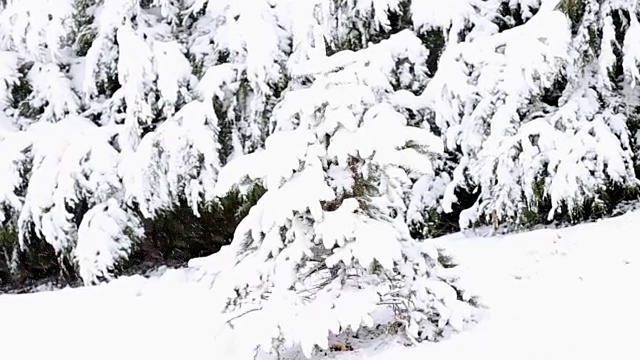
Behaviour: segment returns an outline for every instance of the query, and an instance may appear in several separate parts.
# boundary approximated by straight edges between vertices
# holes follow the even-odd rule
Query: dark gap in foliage
[[[391,33],[396,33],[403,30],[412,28],[413,24],[411,16],[411,1],[407,0],[401,0],[398,5],[398,11],[392,11],[388,13],[388,17],[389,23],[391,29]]]
[[[149,123],[139,122],[139,137],[142,138],[146,135],[150,133],[155,131],[162,122],[166,120],[166,118],[158,119],[159,111],[157,111],[152,122]]]
[[[81,197],[73,204],[65,203],[66,210],[73,215],[73,222],[78,229],[80,225],[83,217],[90,209],[89,203],[85,197]]]
[[[153,0],[140,0],[140,7],[143,9],[147,9],[151,8],[155,1]]]
[[[408,0],[401,0],[398,5],[398,11],[388,11],[387,16],[390,25],[385,29],[379,26],[376,31],[376,25],[373,19],[353,9],[348,9],[353,12],[352,16],[363,21],[362,26],[350,26],[345,36],[337,39],[334,46],[327,46],[327,57],[343,50],[357,51],[362,49],[368,47],[369,43],[378,43],[389,38],[392,35],[406,29],[412,29],[412,24],[410,8],[411,2]],[[336,16],[336,28],[340,28],[343,24],[339,24],[339,16]],[[371,13],[375,12],[372,4]]]
[[[111,98],[116,91],[121,87],[118,79],[118,75],[116,71],[112,72],[109,72],[106,79],[99,81],[97,85],[97,91],[98,95],[105,96],[107,98]]]
[[[459,218],[462,211],[472,206],[479,196],[479,192],[472,192],[467,189],[457,188],[454,192],[458,198],[458,202],[452,204],[452,211],[448,212],[432,210],[427,212],[425,216],[424,224],[420,226],[410,225],[410,232],[413,238],[418,239],[425,239],[438,237],[460,231]]]
[[[216,61],[218,64],[222,64],[229,63],[230,54],[228,49],[220,49],[216,51],[217,57]]]
[[[634,172],[637,179],[640,174],[640,143],[638,143],[638,136],[640,132],[640,108],[626,105],[630,107],[626,122],[630,136],[629,137],[631,148],[633,152],[634,158]]]
[[[618,11],[613,11],[611,14],[614,28],[616,29],[615,34],[615,44],[613,44],[613,50],[616,60],[612,70],[610,72],[611,79],[616,83],[621,83],[624,79],[623,57],[622,46],[624,42],[625,35],[629,27],[629,22],[630,20],[628,12],[620,10]]]
[[[280,70],[282,74],[281,81],[275,84],[271,84],[272,92],[271,96],[266,99],[267,103],[262,117],[263,121],[262,126],[261,146],[265,144],[267,138],[276,130],[272,127],[273,123],[271,120],[273,113],[276,107],[284,97],[289,88],[291,79],[286,68],[282,67]]]
[[[53,247],[45,241],[38,239],[32,225],[28,230],[28,245],[25,249],[21,249],[18,243],[18,233],[12,226],[3,226],[0,230],[0,250],[2,257],[0,267],[0,294],[11,289],[31,287],[45,280],[52,281],[62,285],[77,283],[77,278],[69,261],[63,260],[61,265]]]
[[[494,21],[498,26],[500,32],[519,26],[524,25],[528,19],[524,19],[522,15],[523,10],[521,5],[519,4],[512,5],[504,1],[500,6],[498,17]],[[540,8],[530,8],[531,16],[535,16],[539,9]]]
[[[3,224],[0,227],[0,291],[5,286],[11,282],[11,266],[14,250],[17,244],[17,234],[13,228],[7,224]],[[6,210],[4,213],[8,213]]]
[[[584,0],[561,0],[558,6],[559,10],[563,12],[570,19],[571,23],[571,27],[572,35],[576,35],[581,25],[586,9],[584,2]]]
[[[446,39],[442,30],[440,29],[431,29],[427,31],[418,35],[422,42],[429,51],[428,57],[426,62],[429,76],[434,76],[438,68],[439,60],[446,45]]]
[[[218,122],[218,143],[220,144],[220,148],[218,152],[221,166],[225,166],[233,151],[232,137],[233,129],[233,125],[226,115],[226,110],[223,103],[218,97],[214,97],[213,102],[213,106]]]
[[[20,74],[19,78],[18,83],[14,85],[11,89],[11,108],[20,108],[22,103],[26,100],[33,91],[31,86],[27,79],[27,74],[30,69],[32,64],[22,64],[18,69],[19,74]]]
[[[560,100],[566,87],[568,83],[567,78],[561,74],[556,77],[552,86],[543,90],[545,91],[540,95],[540,100],[545,104],[550,106],[557,107],[560,105]]]
[[[33,90],[33,89],[28,79],[28,75],[33,66],[33,62],[23,63],[18,69],[19,75],[18,82],[11,87],[11,102],[10,107],[18,110],[18,114],[23,117],[31,119],[34,119],[44,112],[44,107],[35,108],[30,104],[30,100]]]
[[[462,211],[473,206],[478,199],[480,194],[479,188],[475,188],[471,186],[457,187],[454,191],[457,201],[451,205],[451,212],[445,212],[440,210],[432,209],[426,212],[423,224],[410,224],[410,234],[416,239],[424,239],[437,237],[460,231],[459,219]],[[444,171],[451,174],[453,170],[452,164],[458,164],[457,155],[449,150],[445,155],[448,166]]]
[[[185,54],[185,56],[189,61],[191,64],[191,74],[196,77],[198,81],[200,81],[204,75],[206,70],[204,67],[204,63],[202,59],[198,59],[198,57],[194,54],[188,51]]]
[[[606,217],[611,216],[617,205],[626,201],[638,200],[640,194],[637,188],[627,186],[610,181],[608,185],[604,188],[597,190],[593,196],[586,195],[576,203],[572,204],[572,210],[568,203],[564,202],[560,205],[560,214],[556,213],[550,221],[548,215],[552,208],[551,197],[547,194],[545,185],[543,181],[536,181],[533,186],[533,190],[534,198],[529,202],[525,201],[526,208],[521,211],[518,223],[519,227],[527,229],[537,225],[548,225],[554,223],[558,225],[574,225],[583,222],[592,221]],[[543,178],[549,175],[544,173],[539,176]]]
[[[172,209],[162,211],[152,219],[143,219],[143,225],[146,235],[135,247],[126,264],[121,264],[119,273],[128,273],[128,269],[147,269],[159,265],[180,266],[185,264],[189,259],[211,255],[219,251],[221,247],[230,243],[233,238],[235,229],[242,219],[247,215],[249,210],[266,191],[260,186],[256,184],[246,195],[242,195],[237,191],[233,191],[218,202],[198,206],[199,217],[194,214],[191,208],[184,200],[180,200]]]
[[[78,56],[86,56],[96,36],[95,32],[91,25],[95,21],[94,17],[90,12],[91,8],[94,6],[93,1],[87,0],[77,0],[74,4],[75,12],[73,16],[74,28],[71,32],[67,40]]]
[[[61,277],[62,269],[58,262],[58,258],[53,247],[49,244],[42,240],[31,240],[27,249],[17,251],[17,266],[14,278],[18,284],[22,284],[45,278]]]

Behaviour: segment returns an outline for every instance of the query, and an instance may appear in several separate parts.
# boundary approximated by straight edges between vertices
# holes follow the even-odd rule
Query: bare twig
[[[224,322],[227,324],[233,329],[235,328],[231,322],[237,319],[250,313],[257,311],[262,310],[262,307],[258,307],[260,308],[256,308],[248,310],[240,314],[232,316]]]

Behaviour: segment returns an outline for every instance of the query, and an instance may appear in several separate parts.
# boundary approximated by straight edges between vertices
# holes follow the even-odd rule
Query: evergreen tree
[[[265,149],[233,160],[221,170],[215,191],[223,194],[250,179],[264,185],[267,191],[237,228],[233,242],[202,265],[212,278],[212,290],[218,298],[215,303],[231,317],[254,310],[232,324],[245,340],[234,350],[250,356],[257,346],[267,353],[300,344],[308,357],[316,345],[326,349],[328,333],[376,325],[372,316],[379,307],[394,308],[398,320],[405,323],[407,334],[413,339],[436,339],[452,330],[461,330],[472,314],[463,292],[455,287],[455,280],[441,262],[438,250],[411,237],[405,220],[413,183],[420,177],[435,178],[430,157],[442,152],[442,141],[427,130],[408,125],[403,115],[396,110],[400,90],[394,90],[390,79],[405,61],[417,68],[424,68],[426,50],[416,36],[407,30],[358,52],[342,51],[329,57],[312,59],[296,68],[294,74],[314,79],[308,88],[288,92],[273,112],[277,131],[267,138]]]
[[[632,186],[636,184],[625,106],[623,99],[630,94],[620,85],[632,83],[632,71],[627,70],[627,81],[616,76],[616,62],[629,64],[634,55],[632,51],[614,52],[616,30],[613,25],[613,1],[588,1],[584,2],[563,2],[564,6],[581,6],[584,10],[575,18],[569,19],[561,12],[554,10],[552,2],[545,2],[533,17],[521,25],[497,33],[495,28],[481,33],[477,29],[473,40],[455,44],[450,43],[441,58],[439,68],[424,94],[425,100],[433,111],[437,125],[445,135],[448,149],[462,154],[443,205],[449,208],[456,200],[453,192],[458,188],[479,187],[479,197],[473,207],[465,211],[460,221],[463,228],[478,220],[489,219],[495,222],[518,220],[527,208],[534,207],[534,211],[545,211],[535,207],[548,197],[550,204],[547,215],[549,220],[563,212],[572,212],[585,198],[597,197],[598,192],[613,185]]]

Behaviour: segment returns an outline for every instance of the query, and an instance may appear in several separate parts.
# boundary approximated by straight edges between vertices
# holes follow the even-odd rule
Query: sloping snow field
[[[442,342],[422,344],[416,347],[405,347],[394,341],[375,341],[351,352],[331,353],[329,357],[345,360],[367,359],[372,360],[468,360],[472,359],[521,360],[531,359],[550,360],[588,359],[599,360],[640,359],[640,228],[640,212],[631,212],[623,216],[565,229],[547,229],[505,236],[481,237],[461,233],[433,240],[452,253],[460,264],[466,285],[482,296],[482,302],[490,307],[483,321],[471,329]],[[102,286],[23,295],[0,295],[0,341],[5,359],[80,359],[84,360],[107,359],[213,359],[210,338],[215,335],[212,315],[207,314],[207,303],[213,296],[197,278],[192,270],[172,270],[159,277],[147,279],[138,276],[120,279]]]

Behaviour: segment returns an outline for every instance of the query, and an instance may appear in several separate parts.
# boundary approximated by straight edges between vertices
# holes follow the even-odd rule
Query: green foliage
[[[12,256],[13,252],[17,245],[17,240],[18,238],[17,233],[12,226],[2,226],[0,229],[0,255],[2,255],[0,259],[0,285],[2,285],[11,282],[11,266]]]
[[[233,123],[227,119],[225,115],[218,110],[222,108],[222,104],[216,97],[214,100],[214,108],[217,112],[218,124],[218,141],[220,145],[219,154],[220,162],[222,166],[226,165],[227,161],[233,153],[233,141],[232,137],[233,131]]]
[[[180,265],[192,258],[206,256],[216,252],[224,245],[229,244],[239,223],[248,213],[250,209],[264,193],[265,189],[258,185],[254,185],[245,195],[236,190],[217,201],[199,206],[198,210],[200,216],[196,216],[184,200],[180,201],[171,209],[165,210],[152,219],[147,219],[143,221],[145,237],[139,240],[128,261],[120,266],[120,272],[125,272],[129,267],[150,266],[161,264]]]
[[[538,180],[532,185],[533,199],[529,200],[525,199],[525,208],[521,211],[518,223],[522,226],[528,227],[534,225],[547,223],[547,215],[552,207],[550,198],[546,192],[546,188],[543,180]]]
[[[584,15],[586,9],[585,5],[584,0],[561,0],[557,6],[557,9],[563,12],[570,20],[572,24],[572,30],[574,34],[576,33],[580,23]]]
[[[551,221],[548,220],[548,215],[552,208],[551,200],[542,181],[537,181],[533,187],[534,199],[527,203],[527,207],[523,209],[518,220],[518,225],[524,228],[529,228],[536,225],[547,224],[554,222],[561,224],[577,224],[581,222],[596,220],[611,215],[617,205],[624,201],[637,200],[640,195],[640,189],[632,187],[611,183],[607,186],[596,191],[593,195],[587,196],[577,200],[571,205],[565,202],[561,204],[560,208]]]
[[[17,234],[15,230],[12,226],[2,226],[0,229],[0,247],[2,250],[7,249],[11,249],[17,242]]]
[[[448,254],[442,249],[438,249],[438,262],[445,268],[453,268],[459,265],[455,261],[452,255]]]
[[[96,36],[96,34],[92,31],[83,31],[78,33],[76,38],[75,43],[76,52],[78,56],[86,56]]]
[[[76,279],[70,263],[65,261],[60,262],[52,246],[41,240],[33,240],[29,242],[27,247],[21,249],[18,242],[18,234],[15,228],[9,225],[6,225],[0,228],[0,254],[2,255],[0,259],[0,289],[10,287],[19,287],[28,285],[44,279],[52,279],[61,280],[66,283],[70,283]]]
[[[103,95],[109,97],[113,96],[113,95],[121,86],[118,79],[118,75],[115,70],[106,73],[104,79],[99,79],[96,88],[99,95]]]
[[[494,20],[497,24],[500,30],[503,31],[523,24],[526,22],[522,16],[522,8],[520,4],[515,4],[515,6],[507,2],[502,2],[499,11],[500,17]]]
[[[358,201],[360,209],[366,212],[370,209],[370,197],[379,195],[375,183],[379,181],[379,178],[375,176],[379,169],[372,167],[367,178],[364,177],[360,168],[363,162],[359,157],[349,156],[348,161],[348,166],[353,182],[351,189],[347,190],[341,195],[330,201],[322,201],[321,204],[324,211],[335,211],[340,207],[345,199],[353,198]]]
[[[426,209],[424,219],[422,223],[414,223],[410,224],[409,228],[413,237],[417,239],[423,239],[434,238],[458,231],[460,230],[458,222],[459,212],[445,213],[441,210],[437,209]]]
[[[86,55],[96,36],[94,29],[91,26],[94,20],[93,15],[89,12],[94,2],[87,0],[75,0],[75,7],[76,11],[73,16],[74,26],[73,31],[69,34],[69,38],[68,40],[78,56],[86,56]]]
[[[149,8],[154,4],[154,0],[140,0],[140,7],[144,9],[148,9]]]
[[[423,33],[419,34],[419,37],[422,41],[425,46],[429,51],[427,62],[428,73],[432,76],[434,75],[438,67],[438,63],[444,49],[446,45],[446,39],[442,30],[440,29],[431,29]]]
[[[424,217],[421,222],[409,224],[409,229],[413,238],[418,239],[426,239],[433,238],[460,231],[460,226],[459,222],[460,214],[463,210],[470,208],[476,201],[479,195],[479,191],[472,191],[472,186],[464,188],[456,188],[455,195],[458,201],[452,205],[451,212],[446,213],[440,209],[433,208],[424,210]]]
[[[594,60],[597,55],[600,51],[600,46],[602,39],[602,29],[595,23],[585,22],[585,15],[588,9],[587,7],[586,0],[561,0],[557,6],[557,9],[564,13],[569,18],[571,25],[572,34],[576,35],[581,27],[586,27],[589,36],[588,43],[588,48],[583,51],[583,56],[586,61]]]
[[[358,169],[359,165],[359,160],[354,157],[350,157],[349,162],[350,169],[353,175],[354,180],[354,184],[348,197],[353,197],[361,201],[368,201],[370,195],[376,191],[376,187],[373,183],[376,179],[372,176],[367,179],[364,178],[360,170]]]
[[[201,80],[204,75],[206,70],[204,64],[205,63],[201,60],[196,60],[194,56],[190,54],[189,58],[191,65],[191,69],[192,75],[193,75],[199,80]]]
[[[255,95],[251,82],[244,74],[234,86],[238,86],[232,98],[221,99],[214,97],[213,101],[215,114],[218,120],[218,140],[220,147],[219,154],[221,165],[225,165],[235,150],[232,137],[235,129],[243,147],[243,153],[253,152],[263,147],[266,139],[270,134],[270,118],[275,106],[288,86],[289,80],[286,75],[277,83],[270,84],[271,94],[265,98],[266,103],[263,109],[258,113],[251,113],[251,103]],[[256,138],[254,134],[249,134],[242,130],[248,128],[246,122],[255,121],[260,134]],[[195,68],[202,66],[197,63]],[[226,54],[219,54],[224,58]]]
[[[77,280],[77,276],[73,270],[73,265],[68,256],[59,257],[51,245],[42,240],[39,240],[30,242],[27,248],[18,251],[16,272],[18,282],[23,284],[36,281],[42,279],[51,279],[65,283],[70,284]]]
[[[588,41],[589,47],[593,54],[598,54],[600,53],[602,37],[602,30],[591,25],[588,29],[589,40]]]
[[[640,143],[638,142],[640,134],[640,113],[638,112],[638,108],[635,108],[629,115],[628,113],[626,122],[630,136],[631,147],[634,155],[634,168],[636,177],[640,176]]]
[[[410,9],[411,1],[407,0],[402,0],[399,2],[398,11],[389,11],[387,15],[389,22],[389,27],[385,29],[380,28],[376,30],[375,20],[365,15],[351,9],[346,10],[346,1],[336,0],[336,7],[347,11],[350,15],[349,24],[344,24],[340,23],[340,15],[336,21],[338,28],[347,28],[346,32],[342,34],[335,40],[335,44],[327,49],[329,56],[343,50],[348,50],[357,51],[367,47],[370,42],[377,43],[383,40],[388,39],[390,35],[397,33],[405,29],[412,29],[412,25]],[[352,21],[353,18],[359,19],[358,25]]]
[[[29,102],[33,89],[28,80],[28,74],[33,64],[31,63],[25,63],[18,70],[20,74],[18,83],[11,87],[11,108],[17,109],[20,116],[33,119],[43,112],[42,108],[38,109],[33,107]]]

